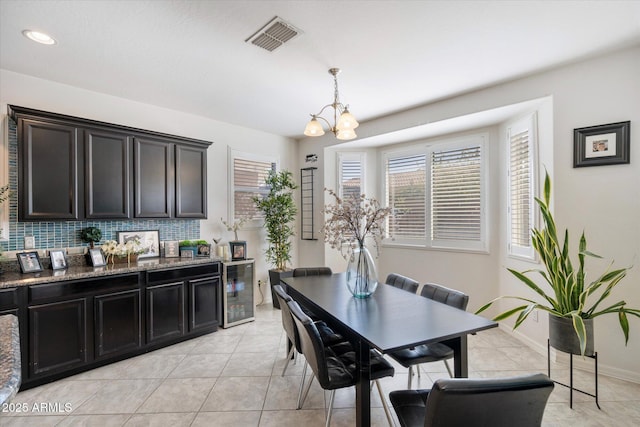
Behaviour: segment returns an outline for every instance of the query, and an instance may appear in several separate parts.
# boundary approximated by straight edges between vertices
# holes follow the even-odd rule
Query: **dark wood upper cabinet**
[[[79,161],[80,157],[78,139],[79,128],[74,125],[33,119],[18,119],[18,139],[23,142],[19,146],[19,189],[18,193],[19,203],[19,220],[80,220],[79,199],[80,189],[78,179]]]
[[[85,183],[85,218],[90,219],[126,219],[131,218],[130,210],[131,188],[130,182],[131,168],[131,138],[128,134],[91,129],[84,131]]]
[[[176,187],[175,190],[175,217],[180,218],[207,218],[207,157],[206,149],[176,145],[175,154]]]
[[[207,158],[206,151],[211,142],[182,137],[9,105],[9,116],[18,123],[19,221],[45,221],[90,219],[171,218],[186,218],[203,219],[207,217]]]
[[[174,178],[173,157],[173,143],[147,138],[134,138],[134,155],[135,187],[134,194],[136,218],[169,218],[173,216],[172,209],[174,188],[173,183]]]

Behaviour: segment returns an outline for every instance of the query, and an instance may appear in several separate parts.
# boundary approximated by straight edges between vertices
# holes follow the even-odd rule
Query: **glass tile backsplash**
[[[17,151],[17,126],[13,120],[7,120],[9,124],[8,134],[9,162],[9,183],[12,193],[10,200],[2,207],[9,210],[9,240],[0,242],[0,247],[4,251],[14,251],[24,249],[24,236],[34,236],[37,249],[67,248],[85,245],[80,239],[79,231],[85,227],[94,226],[102,230],[102,241],[117,239],[117,231],[144,230],[159,230],[160,241],[172,240],[198,239],[200,235],[200,220],[190,220],[186,219],[174,220],[133,220],[101,221],[68,221],[46,222],[18,222],[17,195],[18,184]]]

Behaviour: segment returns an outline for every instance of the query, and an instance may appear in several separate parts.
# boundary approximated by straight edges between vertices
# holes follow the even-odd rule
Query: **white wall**
[[[228,148],[279,157],[281,167],[294,170],[296,145],[291,139],[172,110],[93,92],[0,69],[0,118],[5,124],[8,104],[15,105],[106,122],[205,140],[214,142],[208,151],[208,219],[201,221],[201,238],[211,242],[214,236],[224,235],[226,241],[233,240],[233,232],[227,232],[221,223],[220,217],[227,219],[228,193],[227,181],[228,165]],[[264,235],[262,227],[240,231],[239,238],[247,241],[247,255],[256,259],[257,278],[267,282],[267,271],[269,267],[264,260]],[[270,301],[270,293],[264,291],[266,301]],[[3,129],[3,140],[6,140],[6,129]],[[0,172],[5,173],[6,162]],[[256,291],[257,298],[260,303],[260,293]]]
[[[640,151],[633,146],[640,138],[640,77],[640,46],[585,61],[363,123],[358,129],[359,137],[364,138],[537,99],[546,100],[537,108],[540,127],[540,169],[548,168],[553,180],[554,209],[559,228],[569,227],[573,240],[574,250],[578,234],[585,229],[590,250],[606,257],[603,262],[587,261],[591,278],[600,273],[610,259],[616,259],[616,266],[636,265],[613,293],[612,303],[622,299],[634,308],[640,308],[640,270],[638,266],[640,251]],[[506,271],[506,266],[520,269],[535,268],[536,264],[516,261],[506,256],[504,177],[504,142],[495,136],[503,134],[503,127],[492,130],[491,219],[491,246],[489,255],[438,251],[384,248],[378,263],[380,272],[397,271],[424,281],[433,281],[462,289],[471,295],[470,311],[499,295],[522,294],[527,289]],[[631,164],[581,168],[572,168],[574,128],[631,120]],[[627,348],[615,316],[598,317],[595,324],[596,349],[599,353],[600,372],[640,382],[640,318],[630,318],[630,340]],[[538,350],[546,352],[547,318],[541,314],[538,322],[528,321],[517,330],[517,335]],[[336,144],[330,134],[321,138],[305,139],[300,142],[300,156]],[[323,248],[314,248],[313,257],[323,259]],[[514,320],[508,320],[504,325],[512,325]],[[329,156],[318,163],[330,161]]]

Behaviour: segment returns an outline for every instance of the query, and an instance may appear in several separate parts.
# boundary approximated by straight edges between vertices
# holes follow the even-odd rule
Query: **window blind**
[[[392,208],[392,213],[390,217],[387,229],[392,238],[397,239],[407,238],[414,239],[426,239],[426,154],[421,154],[386,158],[386,205]]]
[[[531,158],[531,149],[528,129],[523,131],[515,133],[509,135],[509,142],[510,146],[509,157],[509,206],[510,228],[510,245],[516,245],[520,247],[527,248],[531,247],[530,230],[533,226],[532,204],[532,183]]]
[[[461,148],[433,151],[431,157],[431,228],[432,240],[447,240],[480,241],[482,237],[482,209],[481,198],[482,194],[481,169],[481,146],[476,146]]]
[[[233,163],[234,195],[234,218],[247,217],[254,219],[259,219],[263,217],[262,213],[256,209],[252,198],[268,193],[269,189],[265,183],[265,179],[268,175],[270,171],[275,171],[275,163],[245,159],[236,157]]]
[[[340,165],[340,179],[341,197],[345,198],[353,196],[358,197],[362,194],[361,182],[362,170],[362,165],[360,160],[346,160],[342,159]]]

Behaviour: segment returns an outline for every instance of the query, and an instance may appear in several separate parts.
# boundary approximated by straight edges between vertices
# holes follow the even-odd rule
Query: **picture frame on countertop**
[[[21,252],[16,254],[20,267],[22,274],[27,273],[40,272],[43,270],[42,265],[40,261],[39,256],[37,251],[30,251],[26,252]]]
[[[89,257],[91,261],[92,266],[95,267],[99,267],[104,266],[106,265],[106,261],[103,253],[101,249],[95,248],[93,249],[89,249]]]
[[[66,259],[65,251],[61,250],[49,250],[50,262],[50,266],[52,270],[62,270],[68,268],[67,257]]]
[[[209,244],[198,244],[197,247],[197,252],[196,256],[199,257],[210,257],[211,255],[211,245]]]
[[[146,258],[159,257],[160,255],[160,247],[159,230],[133,230],[129,231],[117,231],[118,243],[125,243],[133,239],[138,239],[145,252],[138,254],[138,259]]]
[[[165,241],[164,244],[164,256],[167,258],[175,258],[180,256],[179,241]]]
[[[630,163],[629,151],[630,149],[630,121],[622,122],[574,129],[574,168],[580,167],[609,165]]]
[[[231,256],[232,261],[242,260],[246,260],[246,241],[229,241]]]

